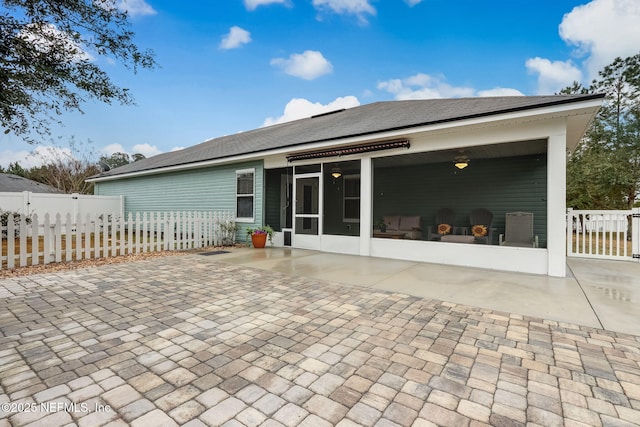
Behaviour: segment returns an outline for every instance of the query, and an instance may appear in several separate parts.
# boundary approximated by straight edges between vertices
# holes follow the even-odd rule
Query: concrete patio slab
[[[215,260],[255,267],[294,275],[396,292],[513,313],[640,335],[640,263],[577,259],[569,259],[569,277],[561,278],[460,267],[377,258],[325,253],[306,250],[282,248],[266,248],[262,250],[243,249],[219,256]]]
[[[551,425],[632,426],[640,419],[640,337],[586,326],[433,299],[374,287],[394,277],[428,275],[440,282],[447,273],[428,270],[422,265],[318,255],[309,251],[245,251],[211,256],[183,255],[0,280],[0,426],[137,426],[160,425],[209,426],[434,426],[547,426]],[[339,279],[325,280],[279,271],[275,268]],[[458,286],[471,279],[461,274]],[[353,277],[362,270],[365,279]]]
[[[569,265],[600,321],[604,329],[632,333],[640,336],[640,263],[621,261],[591,260],[575,258],[569,260]]]

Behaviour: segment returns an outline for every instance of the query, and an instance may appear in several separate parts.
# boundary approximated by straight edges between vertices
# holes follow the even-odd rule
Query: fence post
[[[29,215],[30,198],[31,194],[29,191],[23,191],[23,206],[22,211],[25,215]]]
[[[572,215],[573,208],[568,208],[566,217],[567,219],[566,223],[567,225],[567,256],[571,256],[572,255],[573,235],[573,213]]]
[[[79,209],[79,193],[72,193],[71,195],[72,209],[72,213],[74,217],[80,212]]]
[[[632,208],[632,227],[631,231],[632,247],[632,256],[634,260],[640,262],[640,208]]]

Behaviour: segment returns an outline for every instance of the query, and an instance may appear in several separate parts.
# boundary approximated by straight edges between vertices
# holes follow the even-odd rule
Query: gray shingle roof
[[[571,95],[465,98],[395,101],[371,103],[329,114],[321,115],[212,139],[179,151],[164,153],[102,173],[101,177],[125,174],[230,157],[244,154],[255,153],[286,147],[293,147],[311,143],[335,140],[347,137],[377,134],[381,132],[473,118],[602,98],[602,95]]]
[[[35,193],[64,193],[57,189],[48,185],[21,177],[21,176],[10,174],[0,174],[0,192],[16,192],[29,191]]]

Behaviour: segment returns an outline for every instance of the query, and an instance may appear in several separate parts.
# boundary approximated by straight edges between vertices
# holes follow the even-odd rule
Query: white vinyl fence
[[[635,208],[631,210],[575,210],[569,209],[567,215],[567,256],[625,260],[640,259],[640,208]]]
[[[124,211],[124,196],[105,196],[87,195],[75,193],[71,194],[35,193],[27,191],[21,192],[0,192],[0,210],[7,212],[15,212],[29,216],[37,213],[42,219],[46,213],[58,213],[64,218],[69,213],[73,219],[80,215],[83,217],[90,214],[92,216],[104,214],[123,215]]]
[[[120,255],[168,250],[184,250],[211,246],[230,245],[234,243],[236,231],[233,212],[152,212],[150,213],[130,213],[127,217],[107,214],[94,216],[89,215],[73,217],[69,214],[62,216],[58,214],[52,217],[46,213],[42,218],[35,214],[30,217],[8,215],[7,225],[0,225],[3,244],[0,254],[0,269],[11,269],[15,267],[85,259],[112,257]]]

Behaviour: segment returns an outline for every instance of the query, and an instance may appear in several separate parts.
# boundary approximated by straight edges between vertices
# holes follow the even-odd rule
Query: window
[[[249,169],[245,170],[240,170],[236,171],[236,220],[240,222],[254,222],[254,194],[255,184],[254,180],[255,174],[255,169]]]
[[[343,206],[343,222],[360,222],[360,175],[346,175],[342,178],[344,179]]]

